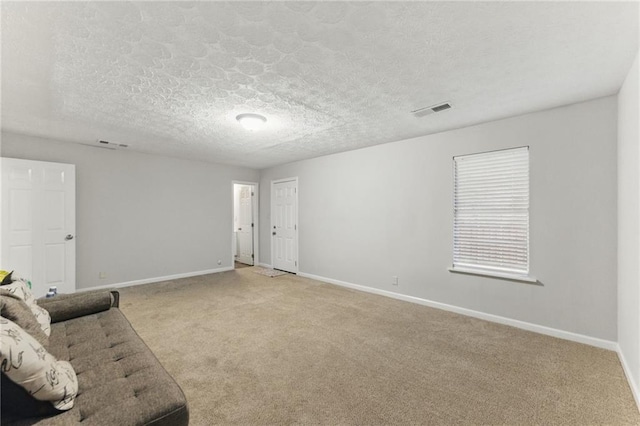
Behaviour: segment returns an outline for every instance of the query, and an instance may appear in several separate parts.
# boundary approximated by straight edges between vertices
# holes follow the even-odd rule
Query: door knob
[[[272,231],[272,235],[276,235],[276,234],[275,230],[273,233]]]
[[[238,228],[238,231],[241,231],[242,229],[243,228]]]
[[[75,237],[73,235],[69,234],[68,233],[65,237],[65,240],[71,240]]]

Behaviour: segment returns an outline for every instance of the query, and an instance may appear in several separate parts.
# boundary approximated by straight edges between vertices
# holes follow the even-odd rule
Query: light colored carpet
[[[422,424],[640,424],[640,418],[616,353],[434,309],[330,285],[288,274],[275,279],[253,273],[250,267],[235,271],[121,289],[121,308],[139,333],[183,389],[189,402],[192,425],[229,424],[251,425],[274,424],[337,425]]]

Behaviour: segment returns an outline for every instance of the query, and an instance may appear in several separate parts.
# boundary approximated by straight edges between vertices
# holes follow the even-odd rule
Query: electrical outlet
[[[398,276],[392,276],[392,285],[397,286],[398,286]]]
[[[105,279],[107,276],[106,272],[99,272],[99,279]]]

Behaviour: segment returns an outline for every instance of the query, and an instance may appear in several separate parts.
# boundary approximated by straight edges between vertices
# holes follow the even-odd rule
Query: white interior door
[[[237,239],[237,256],[236,260],[241,263],[252,265],[254,264],[253,217],[253,198],[254,196],[253,187],[249,185],[238,185],[239,189],[238,194],[239,199],[238,203],[237,222],[238,226],[236,231]]]
[[[274,269],[277,269],[294,273],[298,273],[297,254],[298,256],[297,243],[297,179],[278,181],[272,182],[272,260]]]
[[[15,270],[15,275],[31,280],[33,286],[32,290],[36,297],[44,296],[50,286],[57,286],[60,293],[75,293],[75,165],[3,158],[0,164],[2,208],[1,212],[0,257],[0,269]]]

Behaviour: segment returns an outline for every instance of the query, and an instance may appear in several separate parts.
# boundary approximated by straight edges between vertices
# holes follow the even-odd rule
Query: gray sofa
[[[58,359],[70,361],[77,375],[79,388],[73,409],[63,412],[54,410],[51,403],[36,401],[21,388],[2,375],[1,397],[2,401],[1,424],[32,425],[71,425],[75,424],[96,425],[187,425],[189,420],[188,406],[183,392],[131,326],[128,320],[118,308],[119,296],[118,292],[96,291],[57,296],[39,300],[38,304],[50,312],[52,323],[48,351]]]

